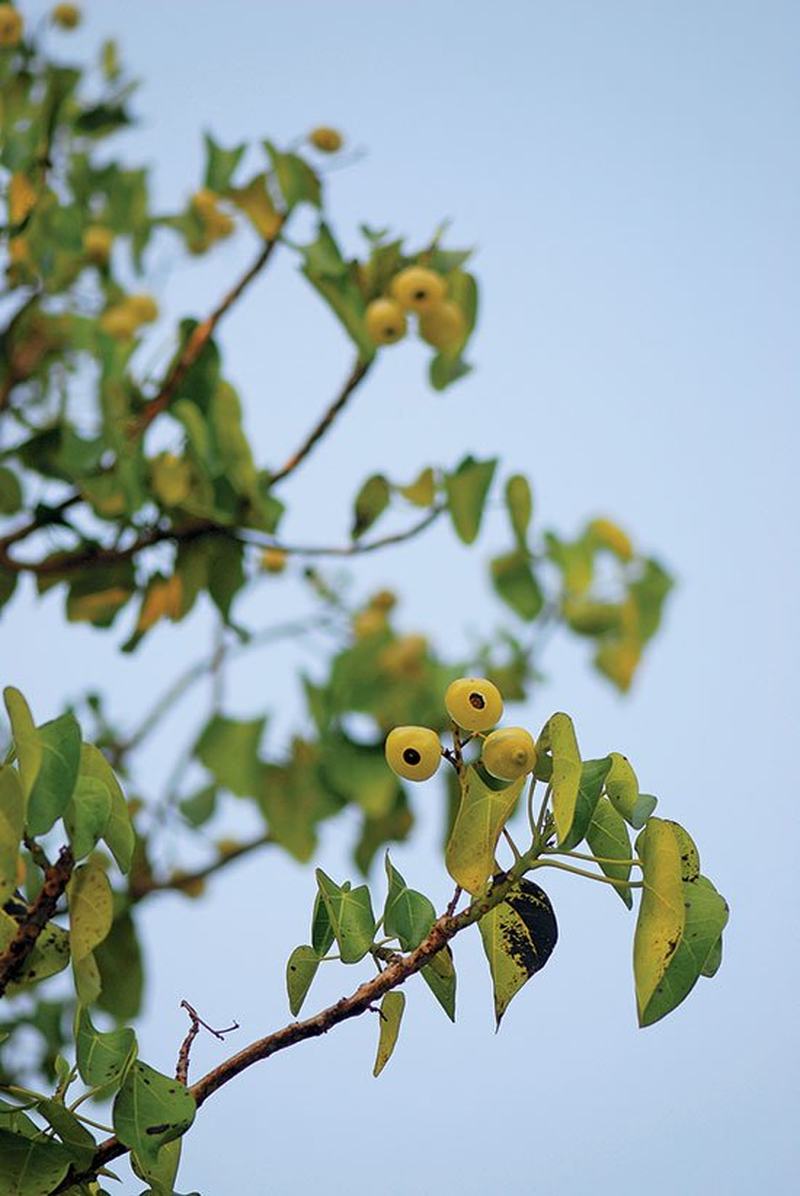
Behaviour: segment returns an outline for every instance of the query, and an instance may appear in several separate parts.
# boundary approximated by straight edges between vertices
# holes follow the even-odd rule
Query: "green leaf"
[[[127,873],[130,869],[135,843],[135,835],[127,803],[120,785],[111,766],[103,754],[96,746],[84,743],[81,748],[80,769],[80,778],[91,778],[104,784],[110,796],[110,814],[102,837],[111,851],[118,866],[123,873]]]
[[[403,951],[414,950],[427,936],[436,918],[435,908],[430,900],[422,894],[407,887],[405,880],[393,865],[387,852],[385,858],[385,865],[388,883],[388,891],[384,908],[383,923],[386,936],[397,937]]]
[[[147,1166],[156,1166],[160,1148],[165,1144],[183,1135],[193,1123],[196,1109],[195,1101],[188,1089],[180,1081],[161,1074],[137,1059],[129,1070],[114,1102],[113,1111],[113,1125],[118,1138]]]
[[[524,984],[547,963],[558,938],[557,922],[548,896],[540,887],[524,878],[518,888],[511,891],[505,900],[496,906],[477,922],[493,980],[496,1024],[498,1029],[509,1003]]]
[[[431,360],[429,368],[429,379],[433,389],[440,392],[472,371],[472,366],[459,356],[444,352],[439,352]]]
[[[721,951],[721,934],[728,920],[728,905],[706,877],[697,875],[694,880],[681,882],[686,914],[682,937],[650,999],[640,1014],[640,1025],[651,1025],[665,1016],[686,998],[700,976],[706,973],[710,962],[715,972],[716,953]]]
[[[430,507],[435,500],[436,486],[434,472],[432,467],[425,467],[410,485],[396,487],[397,491],[409,502],[416,506],[423,507]]]
[[[92,1005],[96,1003],[102,991],[102,981],[94,954],[90,951],[80,959],[72,959],[73,979],[78,1002],[85,1005]]]
[[[483,515],[486,500],[497,465],[497,459],[478,461],[471,457],[467,457],[462,461],[454,472],[445,476],[445,486],[448,502],[448,507],[455,531],[464,544],[471,544],[477,538]]]
[[[529,556],[526,550],[518,549],[510,553],[493,558],[490,566],[493,585],[500,598],[521,618],[527,621],[535,620],[544,606],[544,597],[532,569]]]
[[[320,958],[326,955],[334,941],[334,934],[326,904],[319,891],[316,895],[313,909],[311,934],[313,951]]]
[[[24,967],[16,981],[8,986],[7,993],[11,997],[28,986],[39,982],[63,970],[69,962],[70,956],[69,934],[53,922],[48,922],[38,937],[32,952],[25,961]],[[15,919],[0,909],[0,954],[5,950],[17,933],[18,925]]]
[[[636,841],[636,848],[643,865],[643,890],[634,939],[633,958],[639,1024],[644,1026],[649,1006],[682,939],[686,919],[679,843],[671,826],[659,818],[651,817]]]
[[[359,491],[354,502],[354,515],[351,533],[352,539],[357,539],[372,526],[389,505],[391,494],[390,486],[384,475],[376,474],[366,479]]]
[[[379,1075],[393,1053],[398,1037],[402,1018],[405,1007],[405,995],[401,992],[390,991],[384,995],[381,1003],[379,1016],[380,1026],[378,1047],[373,1072],[374,1078]]]
[[[94,954],[103,987],[97,1004],[120,1020],[131,1020],[137,1016],[141,1008],[144,980],[142,958],[134,924],[129,913],[117,915],[108,935],[96,949]]]
[[[320,892],[325,903],[330,921],[343,963],[355,963],[361,960],[369,951],[373,941],[376,923],[367,886],[363,885],[351,890],[348,886],[339,886],[320,869],[316,869],[316,877]]]
[[[582,775],[581,759],[573,724],[568,715],[560,712],[551,716],[540,734],[538,745],[540,750],[549,751],[552,758],[552,805],[559,845],[563,844],[569,837],[575,816]]]
[[[280,152],[270,141],[264,141],[264,145],[269,155],[279,186],[289,210],[299,203],[307,202],[316,207],[321,207],[321,185],[318,176],[304,160],[295,154]]]
[[[700,874],[700,861],[698,849],[692,838],[682,825],[672,820],[665,820],[672,829],[678,843],[681,859],[681,872],[683,881],[695,881]]]
[[[228,188],[227,196],[246,216],[257,233],[265,240],[273,240],[280,230],[282,222],[281,214],[277,210],[267,189],[266,176],[263,172],[253,177],[245,186],[237,189]]]
[[[0,515],[13,515],[20,509],[23,499],[22,489],[16,474],[6,467],[0,466]]]
[[[456,975],[451,948],[447,945],[437,953],[421,971],[422,977],[451,1021],[455,1022]]]
[[[232,600],[242,587],[245,580],[243,566],[244,546],[231,538],[218,537],[208,543],[208,593],[228,625]]]
[[[83,1170],[89,1166],[93,1159],[97,1144],[94,1138],[74,1114],[67,1109],[62,1103],[54,1099],[47,1099],[39,1102],[36,1109],[52,1127],[69,1153],[76,1170]]]
[[[87,622],[95,626],[105,628],[111,626],[117,614],[128,602],[136,591],[135,571],[131,561],[94,569],[86,569],[70,584],[66,602],[66,615],[69,622]]]
[[[721,965],[723,953],[723,939],[721,935],[709,953],[701,972],[702,977],[713,978]]]
[[[216,810],[217,798],[217,787],[213,783],[203,787],[189,797],[182,799],[179,803],[180,812],[189,824],[195,828],[202,826],[212,818]]]
[[[512,530],[519,548],[524,550],[526,546],[527,534],[532,515],[533,503],[531,489],[527,478],[521,474],[516,474],[508,477],[505,488],[505,500]]]
[[[638,632],[643,642],[649,640],[659,628],[666,599],[674,584],[672,577],[656,560],[650,558],[645,561],[643,572],[640,578],[630,584],[629,593],[635,602],[638,614]]]
[[[74,871],[67,890],[70,919],[70,938],[72,955],[75,962],[79,962],[104,940],[110,931],[113,919],[113,896],[106,873],[98,863],[90,862]]]
[[[88,1087],[110,1089],[118,1085],[136,1055],[137,1043],[134,1031],[126,1026],[107,1032],[98,1031],[92,1022],[88,1009],[78,1005],[75,1021],[76,1062],[81,1078]]]
[[[4,700],[9,719],[25,799],[27,800],[35,782],[41,766],[43,755],[43,748],[29,707],[23,695],[13,687],[6,687],[3,692]]]
[[[376,348],[374,343],[367,333],[364,322],[365,306],[364,298],[358,285],[349,271],[345,276],[333,278],[317,273],[307,265],[302,272],[326,302],[339,320],[358,350],[359,360],[363,363],[369,363],[375,356]]]
[[[312,946],[302,945],[293,950],[287,962],[286,975],[286,983],[290,1010],[293,1016],[297,1016],[301,1008],[315,975],[320,962],[320,957]]]
[[[371,746],[354,743],[343,735],[329,738],[325,743],[320,765],[320,774],[324,785],[346,802],[353,802],[360,806],[368,817],[377,819],[386,816],[393,807],[398,787],[397,779],[387,768],[382,746]]]
[[[42,749],[41,764],[28,798],[27,819],[28,832],[33,836],[45,834],[62,815],[70,800],[77,780],[80,758],[81,738],[78,723],[72,714],[66,714],[37,728],[37,736]]]
[[[40,1138],[35,1140],[0,1129],[0,1189],[5,1196],[48,1196],[66,1175],[71,1163],[71,1155],[58,1143]]]
[[[232,177],[247,147],[245,143],[227,150],[217,144],[211,135],[206,133],[204,137],[207,155],[204,182],[205,187],[217,193],[224,192],[230,185]]]
[[[194,750],[197,757],[213,775],[220,786],[238,796],[256,796],[260,791],[262,780],[262,767],[258,754],[265,724],[265,718],[250,720],[235,720],[219,715],[214,715],[202,732]]]
[[[500,790],[490,789],[477,772],[474,766],[468,766],[463,775],[461,801],[445,852],[445,863],[451,876],[462,889],[474,895],[482,890],[494,871],[496,847],[502,830],[513,812],[526,778],[520,779]]]
[[[17,882],[17,864],[20,845],[24,829],[25,805],[24,795],[18,772],[10,766],[2,766],[0,770],[0,908],[15,889]]]
[[[64,813],[63,818],[75,859],[79,860],[88,856],[104,833],[111,813],[111,796],[105,783],[95,778],[80,774],[75,789]]]
[[[632,849],[627,825],[606,796],[602,796],[595,805],[586,836],[591,853],[607,861],[613,859],[630,860]],[[631,864],[602,862],[599,866],[606,876],[616,880],[626,881],[630,878]],[[633,904],[632,894],[630,888],[614,885],[614,890],[630,910]]]
[[[606,777],[611,766],[610,757],[600,759],[583,761],[581,765],[581,773],[578,793],[572,825],[570,833],[561,845],[563,850],[572,850],[579,845],[587,834],[594,811],[601,794]]]
[[[613,751],[610,755],[612,765],[606,780],[606,792],[612,804],[619,814],[636,830],[642,829],[655,808],[658,800],[650,795],[640,793],[637,776],[626,757]]]

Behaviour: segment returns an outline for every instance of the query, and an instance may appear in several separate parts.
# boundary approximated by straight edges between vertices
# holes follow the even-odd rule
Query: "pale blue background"
[[[619,516],[641,544],[661,552],[681,579],[664,629],[628,701],[588,674],[582,645],[557,639],[544,664],[552,679],[519,716],[535,728],[557,707],[574,713],[585,754],[628,751],[644,784],[698,837],[707,870],[732,903],[724,969],[669,1020],[643,1033],[636,1029],[629,958],[633,923],[613,894],[561,876],[550,881],[563,936],[550,966],[513,1004],[499,1037],[493,1036],[489,985],[476,934],[458,940],[459,1022],[452,1028],[419,982],[413,984],[400,1048],[379,1082],[370,1076],[377,1028],[367,1017],[261,1065],[212,1098],[187,1142],[179,1189],[217,1196],[306,1191],[348,1196],[535,1191],[540,1195],[792,1192],[797,1176],[796,720],[798,544],[796,512],[798,253],[798,6],[773,0],[447,3],[120,3],[88,3],[89,29],[59,38],[68,54],[118,32],[145,85],[136,104],[143,124],[124,140],[130,159],[158,162],[154,189],[164,206],[179,204],[200,179],[200,127],[210,126],[222,143],[268,135],[284,142],[318,122],[338,124],[369,157],[330,179],[331,213],[351,245],[359,220],[390,225],[421,242],[442,216],[453,216],[452,242],[475,245],[484,306],[473,352],[477,373],[442,397],[425,389],[423,351],[412,342],[389,351],[326,445],[285,489],[294,506],[285,534],[338,541],[346,534],[346,503],[370,465],[407,481],[421,462],[496,451],[535,480],[538,520],[571,532],[587,514]],[[144,918],[153,977],[140,1039],[146,1059],[168,1071],[185,1027],[177,1002],[185,995],[214,1023],[239,1018],[237,1046],[287,1021],[282,969],[289,950],[306,937],[313,876],[276,854],[254,859],[215,883],[208,903],[154,900]],[[348,370],[350,349],[285,253],[223,329],[229,371],[245,397],[248,426],[266,463],[282,461]],[[117,655],[118,636],[63,626],[60,596],[36,604],[26,586],[0,627],[3,676],[25,688],[41,718],[88,685],[103,686],[130,720],[208,638],[206,615],[153,634],[135,658]],[[504,546],[504,517],[494,512],[476,552],[461,550],[444,527],[422,542],[357,566],[357,593],[388,583],[405,592],[400,621],[458,650],[465,628],[488,628],[501,620],[479,560]],[[162,248],[151,265],[151,283],[169,314],[202,314],[253,251],[244,239],[177,276],[178,249]],[[283,690],[295,656],[282,649],[241,664],[229,677],[228,710],[243,716],[297,701]],[[414,791],[419,833],[394,856],[409,880],[444,902],[450,887],[436,859],[440,805],[434,787]],[[267,584],[240,614],[259,626],[293,610],[301,589]],[[204,708],[205,694],[175,717],[149,756],[147,779],[157,794],[167,751]],[[326,832],[320,860],[338,877],[347,866],[343,824]],[[357,968],[322,977],[308,1008],[352,988]],[[194,1048],[195,1077],[228,1051],[204,1038]],[[279,715],[271,742],[280,744],[292,721]]]

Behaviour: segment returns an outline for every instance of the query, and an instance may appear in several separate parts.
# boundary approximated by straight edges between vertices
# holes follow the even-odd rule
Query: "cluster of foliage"
[[[238,1072],[225,1064],[188,1089],[189,1047],[201,1023],[195,1012],[174,1079],[139,1061],[134,1028],[146,982],[137,932],[138,906],[167,890],[200,898],[209,878],[249,852],[278,849],[305,863],[314,857],[320,824],[349,807],[360,814],[353,861],[365,877],[381,849],[410,835],[414,816],[403,779],[386,766],[385,744],[393,729],[425,726],[428,748],[451,732],[444,860],[471,905],[437,917],[429,900],[407,886],[386,855],[389,896],[378,920],[366,885],[337,884],[320,871],[310,944],[296,949],[287,974],[293,1014],[334,942],[344,964],[370,958],[380,969],[369,991],[255,1043],[243,1066],[382,1002],[378,1072],[396,1041],[404,1000],[396,987],[419,970],[450,1017],[455,1014],[455,968],[448,940],[478,922],[494,978],[498,1022],[513,993],[545,962],[557,936],[550,902],[525,873],[545,866],[575,869],[550,857],[587,843],[600,873],[630,906],[638,866],[646,881],[634,946],[640,1020],[646,1025],[672,1008],[718,960],[725,905],[702,876],[687,832],[656,818],[624,756],[582,761],[568,716],[554,715],[531,746],[530,844],[505,871],[495,862],[498,842],[519,801],[524,778],[491,771],[509,747],[500,731],[476,761],[440,695],[466,672],[477,671],[509,701],[524,701],[537,672],[544,633],[559,628],[589,641],[596,671],[620,691],[628,690],[672,585],[668,572],[607,518],[593,517],[573,538],[537,526],[529,479],[468,452],[455,462],[422,462],[411,481],[374,473],[355,484],[341,544],[290,545],[280,534],[286,506],[281,486],[319,446],[412,313],[431,353],[428,382],[441,392],[464,377],[478,310],[478,286],[465,251],[445,247],[443,227],[420,249],[364,224],[361,255],[347,254],[327,215],[326,162],[346,153],[340,133],[324,126],[290,145],[223,146],[206,134],[204,170],[177,212],[152,210],[147,171],[108,157],[108,139],[132,123],[133,86],[111,41],[92,68],[64,64],[50,44],[81,20],[76,6],[60,4],[33,34],[15,5],[0,3],[0,186],[5,204],[6,287],[0,301],[0,567],[0,614],[11,612],[19,578],[29,576],[40,594],[61,588],[67,621],[119,633],[123,652],[133,652],[154,629],[211,610],[218,625],[214,651],[171,682],[138,726],[121,724],[105,696],[76,694],[73,711],[37,726],[21,693],[8,689],[9,746],[0,775],[0,991],[9,1009],[0,1024],[0,1084],[14,1100],[0,1104],[0,1177],[10,1193],[92,1192],[107,1163],[126,1151],[155,1196],[172,1194],[181,1138],[206,1096]],[[349,374],[298,446],[279,463],[258,464],[244,425],[243,403],[225,374],[216,331],[278,252],[296,256],[300,273],[340,324],[354,352]],[[357,603],[316,561],[360,558],[449,523],[458,543],[474,545],[494,494],[506,505],[508,542],[485,565],[508,625],[464,659],[445,659],[426,635],[399,629],[391,589]],[[325,638],[315,675],[300,675],[306,717],[287,750],[265,747],[266,711],[232,719],[217,701],[206,724],[191,727],[163,795],[155,798],[137,782],[138,754],[174,702],[239,654],[282,639]],[[159,362],[151,334],[167,330],[147,280],[153,249],[174,237],[190,256],[214,253],[235,234],[254,240],[253,263],[207,313],[180,319]],[[238,613],[249,590],[290,576],[305,581],[310,614],[284,624],[246,627]],[[112,1101],[114,1138],[98,1147],[81,1107],[86,1100]],[[258,814],[264,829],[245,842],[225,834],[225,818],[244,800]],[[195,860],[201,835],[209,856],[191,870],[163,864],[166,835]],[[299,245],[291,236],[294,212],[316,213],[314,239]],[[534,783],[546,786],[540,812],[533,812]],[[92,728],[84,744],[75,713]],[[634,856],[627,825],[639,831]]]

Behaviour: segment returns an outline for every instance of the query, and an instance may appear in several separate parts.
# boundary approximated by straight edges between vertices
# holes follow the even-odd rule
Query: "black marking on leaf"
[[[550,900],[545,891],[531,881],[522,879],[519,890],[508,895],[506,902],[523,922],[527,933],[509,928],[506,934],[506,941],[509,952],[530,976],[545,966],[556,944],[558,937],[557,921]]]
[[[155,1125],[146,1127],[145,1132],[150,1135],[156,1135],[161,1134],[175,1127],[170,1123],[162,1123]]]

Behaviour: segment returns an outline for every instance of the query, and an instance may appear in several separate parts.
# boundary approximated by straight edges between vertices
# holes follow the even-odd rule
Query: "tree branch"
[[[278,242],[276,233],[274,238],[266,242],[253,263],[207,318],[197,325],[162,383],[158,393],[149,400],[133,424],[131,431],[134,437],[143,434],[156,417],[166,409],[189,371],[198,359],[203,349],[210,339],[220,321],[265,267]]]
[[[336,1026],[371,1009],[379,998],[417,973],[457,934],[477,921],[502,901],[525,873],[541,865],[527,852],[508,872],[497,875],[488,894],[473,900],[467,908],[457,915],[444,914],[439,917],[422,943],[407,955],[398,955],[376,976],[360,985],[353,993],[309,1018],[291,1023],[276,1032],[253,1042],[209,1072],[189,1089],[199,1108],[215,1092],[254,1064],[304,1040],[321,1036]],[[100,1169],[113,1160],[126,1154],[129,1149],[114,1135],[100,1144],[90,1167],[78,1174],[70,1173],[53,1192],[52,1196],[65,1191],[74,1185],[91,1181]]]
[[[0,957],[0,998],[4,995],[7,986],[19,976],[43,929],[55,912],[59,900],[66,888],[73,870],[74,860],[71,849],[65,845],[61,850],[55,863],[46,870],[42,888],[28,913],[20,922],[16,934]]]
[[[336,418],[346,405],[350,397],[368,372],[371,362],[358,360],[333,403],[329,406],[313,429],[297,450],[287,460],[281,468],[270,477],[270,486],[274,486],[295,471],[329,429]]]
[[[176,871],[161,881],[144,874],[139,881],[133,884],[130,890],[130,900],[136,904],[151,893],[168,891],[185,892],[225,868],[236,860],[274,842],[273,837],[268,831],[252,840],[245,842],[218,856],[218,858],[202,868],[192,872]]]

